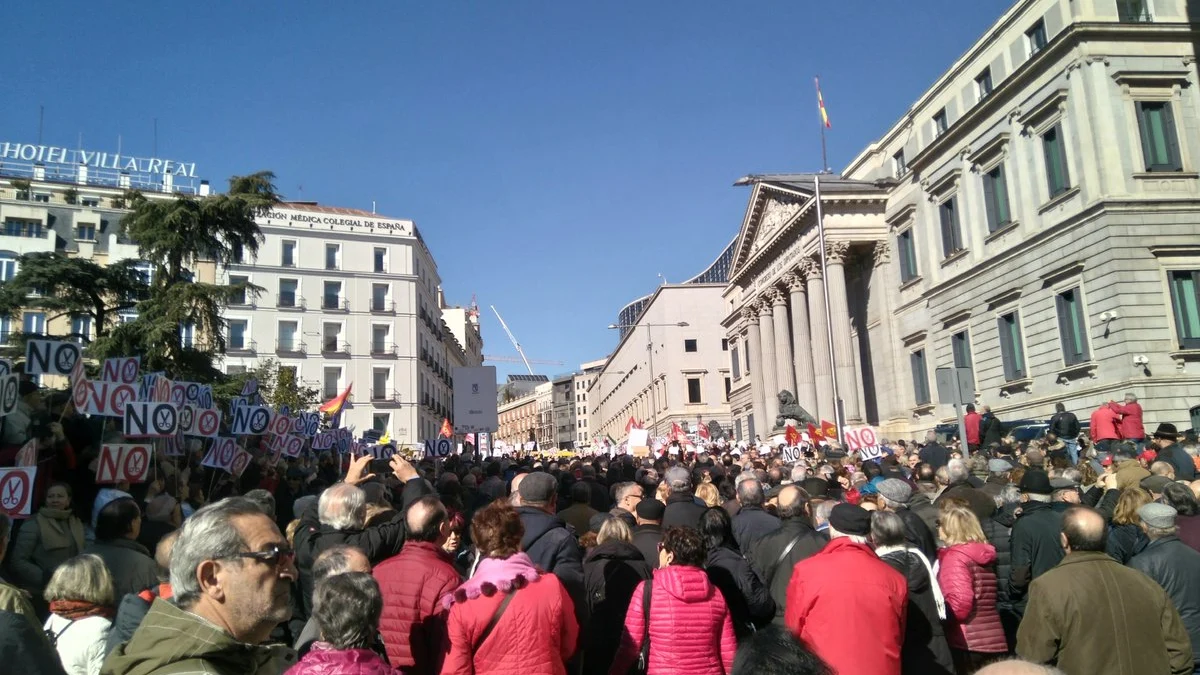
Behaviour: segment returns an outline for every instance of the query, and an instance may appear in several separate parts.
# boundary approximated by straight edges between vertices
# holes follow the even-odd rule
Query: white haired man
[[[130,641],[117,647],[107,658],[101,673],[107,675],[135,672],[145,675],[165,675],[169,673],[237,673],[272,675],[282,672],[296,658],[293,651],[282,645],[264,645],[274,628],[291,616],[290,589],[297,576],[293,551],[274,522],[253,502],[236,496],[201,508],[187,520],[170,556],[170,578],[175,597],[171,603],[158,597]]]

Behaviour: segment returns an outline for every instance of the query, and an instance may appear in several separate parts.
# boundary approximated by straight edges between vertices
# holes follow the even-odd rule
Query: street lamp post
[[[608,329],[619,329],[630,328],[635,329],[640,326],[646,327],[647,333],[648,367],[649,371],[652,414],[652,426],[650,431],[651,435],[656,435],[657,429],[657,406],[655,380],[655,373],[653,361],[653,349],[651,331],[651,327],[689,327],[687,322],[682,321],[675,323],[639,323],[626,325],[622,324],[609,324]]]

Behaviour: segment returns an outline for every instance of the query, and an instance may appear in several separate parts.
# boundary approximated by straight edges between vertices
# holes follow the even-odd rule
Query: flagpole
[[[832,322],[827,270],[825,233],[823,225],[823,209],[821,201],[820,182],[820,175],[816,174],[814,178],[814,198],[816,206],[817,229],[819,242],[819,254],[825,310],[827,341],[829,349],[828,357],[830,362],[835,423],[838,442],[841,444],[843,435],[841,414],[842,404],[840,396],[834,349]]]

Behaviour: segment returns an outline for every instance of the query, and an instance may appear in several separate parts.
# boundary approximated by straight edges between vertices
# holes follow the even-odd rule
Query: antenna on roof
[[[42,144],[44,124],[44,105],[39,105],[39,118],[38,141],[38,145]]]

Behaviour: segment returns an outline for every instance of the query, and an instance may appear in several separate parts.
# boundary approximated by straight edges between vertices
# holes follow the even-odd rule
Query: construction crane
[[[517,357],[492,355],[483,355],[483,361],[507,363],[523,363],[522,359]],[[527,364],[562,366],[565,362],[559,361],[547,360],[529,359]]]
[[[525,354],[521,346],[493,304],[490,307],[496,315],[504,331],[514,346],[530,375],[535,374],[529,360]]]

